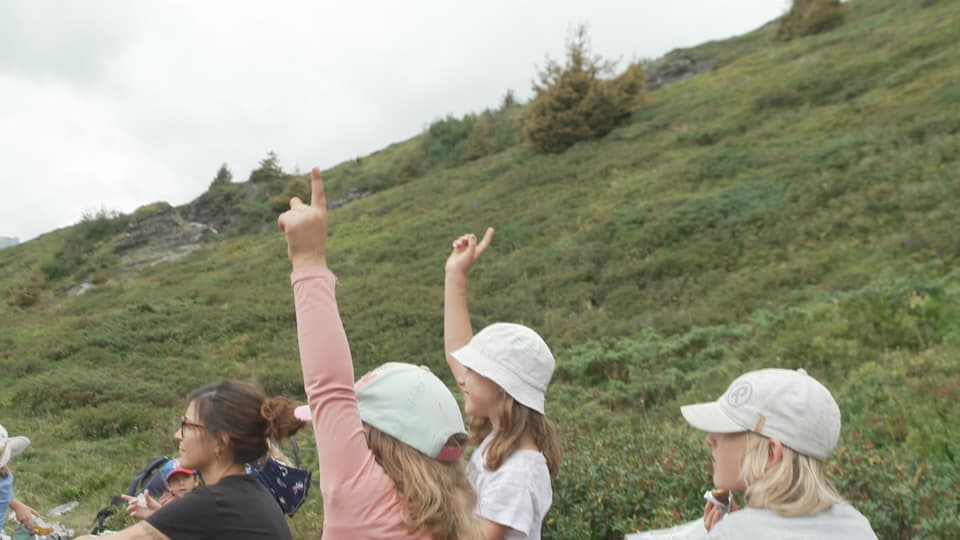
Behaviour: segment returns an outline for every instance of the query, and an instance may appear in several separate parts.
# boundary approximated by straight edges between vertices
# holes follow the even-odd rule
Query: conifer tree
[[[562,65],[549,59],[533,86],[536,95],[528,107],[525,125],[525,137],[539,150],[545,152],[560,152],[580,141],[601,137],[613,129],[618,121],[629,113],[643,86],[643,67],[639,64],[631,64],[621,76],[614,79],[603,78],[613,76],[615,64],[591,54],[586,26],[580,25],[567,44],[566,63]]]

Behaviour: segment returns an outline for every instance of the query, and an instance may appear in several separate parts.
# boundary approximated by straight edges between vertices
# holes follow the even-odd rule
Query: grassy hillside
[[[960,7],[956,1],[855,1],[849,22],[829,33],[777,45],[773,27],[692,49],[690,55],[716,60],[715,71],[649,93],[631,117],[603,140],[580,144],[560,155],[538,155],[518,144],[463,166],[432,160],[423,135],[325,173],[333,197],[359,190],[374,193],[332,212],[329,262],[340,279],[338,297],[359,373],[388,360],[429,364],[450,382],[442,357],[442,271],[450,240],[463,231],[498,227],[493,246],[471,275],[471,306],[476,328],[501,319],[522,322],[539,330],[557,353],[558,368],[546,407],[564,434],[565,457],[547,526],[549,538],[616,538],[625,531],[667,526],[698,517],[710,475],[703,437],[682,423],[679,404],[716,398],[737,373],[762,366],[803,367],[830,386],[844,411],[843,446],[830,467],[842,492],[869,517],[881,538],[960,538],[960,269],[960,59],[957,49]],[[66,272],[46,281],[36,304],[22,309],[0,304],[0,421],[12,434],[27,433],[35,443],[16,463],[19,495],[40,510],[76,498],[82,506],[65,519],[80,530],[149,457],[175,451],[172,434],[190,388],[223,377],[253,378],[271,392],[302,397],[284,241],[278,232],[230,234],[175,262],[123,274],[108,252],[113,229],[82,224],[0,252],[0,290],[10,293],[84,237],[107,283],[80,297],[63,293],[82,276]],[[318,490],[291,523],[298,538],[318,538],[322,516]],[[307,463],[315,464],[309,435],[300,437]]]

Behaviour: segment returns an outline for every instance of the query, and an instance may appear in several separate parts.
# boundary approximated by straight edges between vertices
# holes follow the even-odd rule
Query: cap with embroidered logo
[[[827,388],[804,371],[771,368],[748,372],[735,379],[717,401],[683,406],[680,411],[689,424],[702,431],[714,433],[732,433],[750,431],[777,440],[798,453],[825,460],[832,455],[838,443],[841,427],[841,415],[839,407]]]

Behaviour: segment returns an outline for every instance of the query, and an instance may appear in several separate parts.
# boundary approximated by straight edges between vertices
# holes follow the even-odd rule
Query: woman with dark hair
[[[296,404],[283,397],[268,398],[257,386],[246,382],[224,381],[196,388],[188,397],[188,406],[174,437],[179,441],[179,454],[182,467],[198,470],[205,484],[162,507],[145,520],[111,536],[116,540],[179,540],[183,539],[236,540],[291,539],[291,534],[285,518],[278,504],[256,477],[245,473],[244,465],[258,461],[267,455],[270,439],[281,440],[294,434],[306,424],[293,415]]]

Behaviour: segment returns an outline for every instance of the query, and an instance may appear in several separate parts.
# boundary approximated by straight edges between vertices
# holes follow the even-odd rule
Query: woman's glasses
[[[185,433],[187,427],[195,428],[199,428],[201,429],[206,427],[205,425],[192,422],[188,421],[186,417],[182,417],[179,425],[179,429],[181,433]]]

